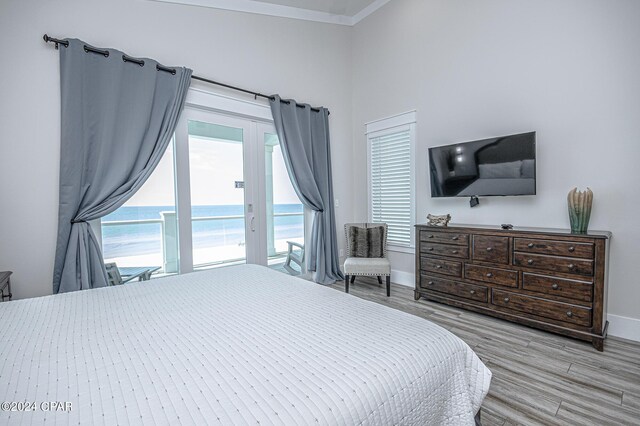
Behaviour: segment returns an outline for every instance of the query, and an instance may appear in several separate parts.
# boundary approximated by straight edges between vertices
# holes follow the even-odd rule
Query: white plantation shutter
[[[410,129],[400,131],[381,136],[370,138],[371,160],[370,178],[371,190],[371,222],[383,222],[388,224],[388,244],[411,245],[411,158]]]
[[[412,137],[414,138],[413,124],[407,124],[384,130],[384,122],[376,122],[377,131],[368,133],[369,151],[369,214],[371,222],[383,222],[388,224],[388,245],[411,247],[412,243],[414,214],[413,181]]]

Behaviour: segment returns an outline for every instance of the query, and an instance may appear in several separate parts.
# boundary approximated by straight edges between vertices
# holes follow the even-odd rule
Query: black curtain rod
[[[216,85],[241,92],[248,94],[253,95],[255,100],[259,97],[271,100],[275,100],[275,97],[252,91],[216,81],[195,75],[191,75],[192,79]],[[69,44],[69,41],[50,37],[45,33],[43,38],[46,43],[53,42],[57,50],[60,44],[67,48]],[[102,55],[108,58],[109,54],[109,50],[98,49],[85,45],[84,48],[85,52],[90,52]],[[125,62],[131,62],[144,67],[144,60],[123,55],[121,59]],[[177,70],[157,64],[155,68],[159,71],[163,71],[175,74]],[[321,109],[312,107],[311,110],[314,111],[319,112]],[[286,104],[290,104],[290,101],[286,100],[282,100],[280,101]],[[306,106],[301,104],[296,104],[297,107],[303,108]]]

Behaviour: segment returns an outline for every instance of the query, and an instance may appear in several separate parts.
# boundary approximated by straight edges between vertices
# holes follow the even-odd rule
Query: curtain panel
[[[128,56],[115,49],[100,49],[104,54],[92,52],[93,47],[78,39],[67,39],[69,47],[60,46],[61,110],[61,145],[58,231],[53,281],[53,293],[59,293],[106,286],[108,282],[100,245],[87,222],[104,216],[118,209],[144,184],[159,162],[171,140],[185,101],[190,82],[191,69],[175,67],[175,73],[158,70],[156,61],[145,58],[135,58],[142,63],[124,61]]]
[[[279,95],[274,95],[270,103],[276,129],[279,138],[286,167],[294,189],[303,204],[314,212],[313,222],[310,242],[305,244],[308,246],[307,271],[313,271],[314,281],[323,284],[329,284],[344,278],[340,269],[333,198],[328,111],[325,107],[315,111],[309,106],[299,107],[294,100],[282,101]]]

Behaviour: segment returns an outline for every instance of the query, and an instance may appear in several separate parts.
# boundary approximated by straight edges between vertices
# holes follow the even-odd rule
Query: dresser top
[[[447,227],[437,226],[431,226],[427,224],[416,224],[415,227],[424,227],[436,230],[445,230],[447,229],[462,230],[471,232],[479,230],[496,232],[511,233],[548,234],[568,236],[599,238],[611,238],[613,234],[609,231],[590,230],[586,233],[572,233],[570,229],[534,227],[523,227],[515,226],[511,229],[502,229],[500,225],[482,225],[464,224],[450,223]]]

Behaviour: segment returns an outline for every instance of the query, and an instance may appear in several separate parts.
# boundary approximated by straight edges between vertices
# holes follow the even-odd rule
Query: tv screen
[[[499,137],[430,148],[429,153],[431,192],[432,197],[536,195],[536,165],[535,132]]]

